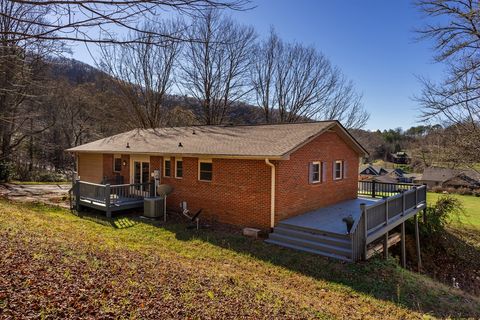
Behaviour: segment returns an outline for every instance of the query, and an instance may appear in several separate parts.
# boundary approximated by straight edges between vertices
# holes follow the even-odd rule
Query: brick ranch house
[[[254,227],[266,230],[272,228],[281,220],[343,201],[357,198],[359,159],[367,155],[366,151],[337,120],[294,124],[202,126],[179,127],[144,130],[134,130],[82,145],[68,150],[75,154],[79,179],[86,182],[119,184],[124,183],[141,183],[150,181],[154,170],[161,170],[160,184],[172,185],[173,191],[167,199],[167,209],[178,210],[182,201],[186,201],[192,212],[203,207],[203,215],[220,222],[240,226]]]

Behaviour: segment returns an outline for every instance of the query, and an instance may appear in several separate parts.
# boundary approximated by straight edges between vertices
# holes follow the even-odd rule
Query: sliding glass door
[[[150,181],[150,171],[149,162],[143,161],[135,161],[137,160],[133,161],[133,177],[132,175],[133,181],[132,181],[134,184],[144,184]],[[135,187],[137,190],[144,191],[148,191],[148,186],[144,185],[143,186],[139,185]]]

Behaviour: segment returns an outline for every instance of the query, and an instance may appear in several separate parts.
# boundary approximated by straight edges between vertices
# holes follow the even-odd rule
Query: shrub
[[[0,161],[0,181],[5,182],[11,180],[13,173],[13,167],[11,163],[5,160],[1,160],[3,161]]]
[[[440,186],[435,186],[431,188],[431,191],[437,193],[441,193],[443,192],[443,188]]]
[[[471,189],[467,188],[458,188],[457,190],[456,188],[456,193],[462,195],[471,195],[473,194]]]
[[[464,210],[462,202],[457,198],[453,196],[449,195],[445,195],[440,197],[433,206],[427,207],[426,212],[426,216],[422,225],[422,232],[427,236],[437,235],[442,232],[447,224],[454,220],[459,221],[461,216],[464,215]]]
[[[35,181],[42,182],[49,182],[66,181],[66,177],[60,173],[47,171],[46,172],[42,172],[38,174]]]

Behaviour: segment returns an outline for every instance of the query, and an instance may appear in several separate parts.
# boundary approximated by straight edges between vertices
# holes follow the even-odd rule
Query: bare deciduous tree
[[[154,45],[150,40],[140,43],[127,43],[120,45],[101,45],[101,60],[100,65],[102,69],[113,77],[112,81],[125,99],[126,113],[130,116],[126,120],[130,127],[155,128],[167,124],[167,110],[164,104],[165,98],[172,86],[174,69],[180,49],[180,42],[167,37]],[[180,36],[183,25],[180,20],[169,20],[142,28],[148,30],[158,30],[154,32],[173,34]],[[127,38],[136,38],[140,36],[136,34]],[[152,37],[147,34],[147,38]]]
[[[40,116],[42,106],[40,96],[45,95],[47,83],[44,79],[45,63],[44,58],[62,48],[60,43],[56,43],[35,39],[26,40],[15,34],[33,30],[40,33],[42,28],[28,22],[30,20],[43,21],[44,11],[35,9],[29,5],[13,3],[7,0],[0,0],[0,135],[1,153],[0,158],[9,161],[14,150],[24,141],[31,136],[42,132],[52,125],[43,121]],[[19,22],[26,19],[27,22]]]
[[[422,94],[416,98],[422,108],[422,119],[426,121],[440,121],[445,127],[449,127],[448,134],[452,141],[451,148],[458,151],[457,158],[464,160],[466,164],[472,164],[480,162],[480,32],[480,14],[478,1],[466,0],[421,0],[417,2],[419,9],[427,16],[435,20],[419,31],[421,37],[435,40],[436,60],[447,64],[447,77],[438,83],[424,78],[420,79],[423,86]]]
[[[137,22],[142,21],[149,22],[156,21],[159,17],[173,13],[179,13],[185,15],[195,15],[200,11],[208,8],[242,10],[248,7],[249,0],[120,0],[114,1],[92,0],[6,0],[6,2],[32,7],[38,12],[45,12],[43,16],[49,19],[37,19],[33,16],[20,16],[12,12],[1,12],[2,16],[18,23],[32,25],[36,28],[7,30],[8,35],[22,40],[31,39],[79,41],[89,43],[147,43],[152,40],[155,44],[159,39],[171,38],[173,40],[185,40],[177,35],[165,33],[160,30],[145,29]],[[129,32],[139,36],[122,39],[117,35],[118,30],[121,34]]]
[[[350,128],[360,128],[365,125],[369,117],[368,113],[363,109],[360,96],[355,92],[353,84],[344,77],[338,68],[333,67],[326,57],[311,47],[306,47],[300,44],[284,43],[272,30],[268,39],[256,46],[251,65],[251,79],[257,103],[263,110],[266,122],[293,122],[323,119],[336,119],[343,122]]]
[[[220,124],[225,120],[227,112],[232,104],[242,99],[248,92],[248,65],[255,36],[253,28],[239,25],[227,18],[222,17],[218,11],[209,10],[200,17],[195,18],[190,31],[190,37],[196,37],[199,41],[191,41],[186,46],[184,56],[181,63],[182,77],[181,86],[184,91],[195,98],[201,106],[202,112],[201,122],[208,124]]]

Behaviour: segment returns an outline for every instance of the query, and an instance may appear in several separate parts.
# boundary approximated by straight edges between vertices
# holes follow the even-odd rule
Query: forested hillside
[[[57,59],[46,62],[42,86],[46,89],[36,103],[37,107],[30,115],[30,120],[25,122],[33,130],[38,129],[39,133],[23,138],[14,152],[19,156],[14,157],[12,170],[16,179],[25,180],[37,179],[47,171],[57,171],[66,172],[73,167],[73,158],[63,150],[77,145],[135,128],[135,123],[131,123],[131,115],[124,99],[113,84],[115,79],[101,70],[73,59]],[[417,126],[407,130],[395,129],[384,131],[370,131],[354,128],[351,133],[366,147],[370,154],[369,160],[385,159],[389,153],[406,150],[414,156],[413,169],[421,171],[423,167],[438,163],[457,163],[461,160],[449,157],[446,136],[441,134],[446,130],[439,126]],[[202,124],[201,119],[202,109],[197,100],[191,97],[178,95],[167,95],[163,104],[169,114],[167,125],[175,126],[182,125]],[[265,122],[261,108],[238,102],[229,109],[224,123],[247,124],[261,123]]]

